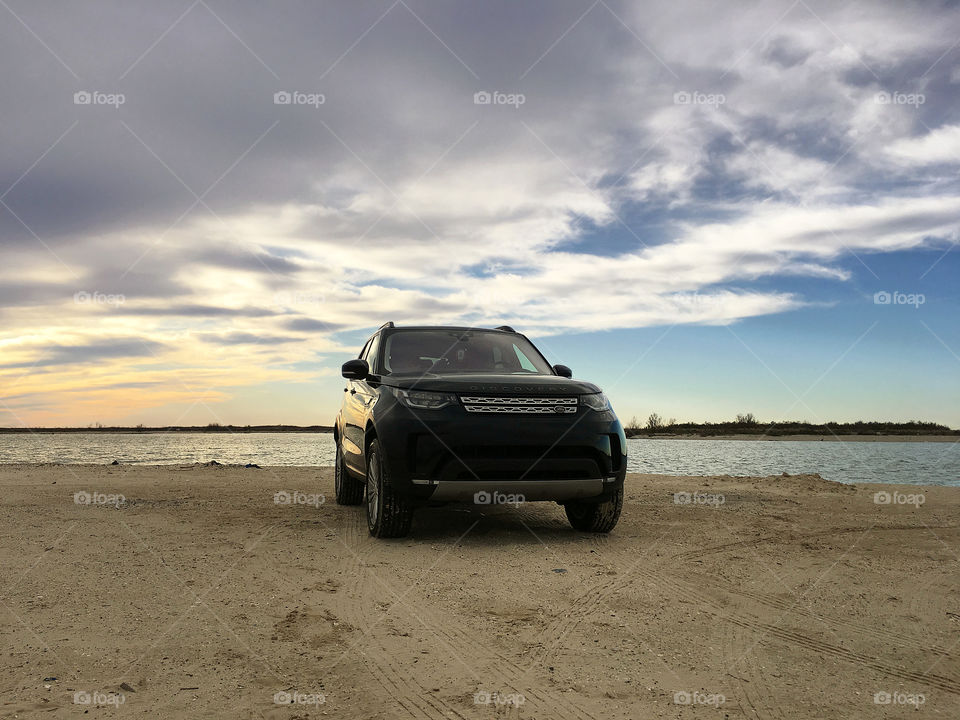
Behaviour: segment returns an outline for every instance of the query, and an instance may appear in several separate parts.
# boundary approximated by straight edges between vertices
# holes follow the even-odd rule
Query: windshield
[[[554,374],[550,366],[528,340],[515,334],[498,331],[412,330],[389,333],[386,339],[383,358],[385,371],[390,374],[462,373],[519,374]]]

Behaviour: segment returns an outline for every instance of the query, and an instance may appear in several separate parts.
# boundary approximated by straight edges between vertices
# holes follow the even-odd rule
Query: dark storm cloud
[[[605,105],[612,75],[609,68],[581,64],[578,75],[541,61],[535,75],[522,82],[518,77],[583,13],[582,2],[502,3],[458,6],[413,2],[397,5],[371,29],[392,3],[298,5],[294,13],[256,2],[212,2],[196,5],[170,29],[185,7],[172,5],[136,6],[121,2],[93,2],[62,9],[20,1],[9,5],[66,64],[66,68],[14,19],[0,25],[0,59],[14,71],[6,76],[3,142],[0,146],[0,193],[17,183],[4,200],[31,230],[53,246],[73,235],[112,232],[136,226],[164,229],[195,217],[212,220],[251,205],[316,200],[319,191],[348,202],[352,190],[341,186],[318,190],[336,169],[348,171],[357,183],[393,186],[414,171],[424,170],[478,118],[472,94],[482,89],[520,90],[536,81],[528,108],[549,117],[570,103],[571,92],[582,107]],[[601,42],[608,49],[636,49],[636,40],[604,10],[584,19],[583,28],[550,53],[562,65]],[[282,90],[323,93],[326,101],[317,108],[274,105],[274,93]],[[118,107],[73,104],[77,90],[123,93],[126,101]],[[32,233],[0,206],[0,232],[19,243],[34,243]],[[485,113],[486,133],[505,124],[521,130],[510,115]],[[48,149],[49,153],[23,178],[19,178]],[[368,30],[361,43],[349,53],[350,44]],[[412,14],[416,12],[448,47]],[[413,134],[423,142],[403,142]]]
[[[764,52],[765,57],[785,68],[789,68],[802,63],[809,57],[810,51],[802,47],[793,38],[780,36],[773,39],[766,46]]]
[[[72,6],[68,17],[58,8],[13,1],[10,6],[65,63],[65,68],[11,16],[0,27],[0,57],[5,67],[17,69],[6,76],[3,131],[9,141],[0,146],[0,194],[17,182],[4,201],[31,229],[46,240],[77,232],[102,232],[138,224],[170,225],[207,192],[204,201],[219,215],[254,202],[269,204],[309,195],[311,185],[333,161],[361,168],[323,123],[354,141],[362,135],[390,147],[398,166],[407,150],[394,144],[398,130],[411,122],[389,108],[436,108],[438,121],[449,119],[452,108],[428,86],[404,86],[389,77],[404,70],[383,60],[401,55],[409,67],[433,67],[425,82],[462,85],[465,111],[477,82],[403,6],[396,7],[366,39],[362,52],[352,53],[330,70],[353,40],[370,27],[390,4],[374,2],[366,6],[304,5],[291,14],[254,2],[198,4],[170,29],[185,8],[172,5],[135,7],[123,2],[97,2]],[[324,93],[326,102],[317,109],[274,105],[274,93],[282,90]],[[124,94],[121,106],[74,105],[74,93],[82,90]],[[0,229],[22,240],[32,239],[28,231],[0,206]],[[18,179],[65,131],[66,135],[32,171]],[[211,219],[212,213],[199,203],[192,214]],[[377,163],[377,174],[388,179],[396,173]]]
[[[63,287],[62,300],[79,291],[124,295],[127,300],[108,317],[256,318],[277,314],[261,308],[265,292],[368,283],[423,291],[394,311],[394,296],[374,293],[354,315],[447,316],[467,310],[432,294],[417,275],[438,274],[413,251],[435,246],[449,257],[450,289],[464,279],[455,242],[492,245],[488,258],[468,256],[464,262],[481,266],[527,243],[539,250],[514,258],[511,270],[532,278],[560,241],[592,257],[614,254],[614,242],[597,249],[616,222],[598,206],[613,205],[622,217],[657,219],[651,245],[668,242],[730,207],[732,215],[746,216],[766,200],[795,203],[791,183],[764,183],[765,148],[830,165],[844,200],[873,201],[871,190],[915,192],[921,170],[877,171],[884,140],[871,140],[872,91],[908,89],[922,80],[928,98],[903,124],[914,137],[955,117],[956,89],[949,50],[957,14],[916,4],[918,32],[876,40],[904,12],[898,3],[877,3],[865,21],[844,6],[813,0],[788,12],[762,4],[735,19],[719,3],[635,3],[611,0],[591,6],[579,0],[498,1],[454,4],[420,0],[280,5],[245,0],[142,4],[103,0],[59,6],[10,0],[0,30],[0,59],[6,68],[0,119],[0,199],[0,239],[11,248],[36,250],[35,268],[67,266],[78,278]],[[4,305],[57,303],[48,274],[0,289]],[[472,99],[478,90],[525,93],[523,108],[477,107]],[[677,107],[677,91],[725,94],[723,108]],[[119,106],[74,104],[78,90],[124,94]],[[277,91],[324,94],[316,107],[274,104]],[[294,332],[325,332],[344,326],[296,316],[283,325]],[[396,249],[396,255],[372,268],[360,248],[346,254],[361,237],[366,247]],[[895,107],[876,118],[902,134]],[[648,231],[638,226],[621,250],[635,248]],[[279,246],[283,240],[319,251],[300,255]],[[649,169],[648,185],[634,191],[631,181]],[[793,164],[789,156],[767,174],[774,177]]]
[[[187,294],[190,290],[185,284],[172,278],[172,270],[166,268],[165,264],[156,262],[156,255],[149,262],[145,263],[142,269],[125,271],[111,268],[93,268],[81,279],[77,281],[78,289],[117,295],[123,295],[128,298],[165,298],[170,299]],[[154,272],[145,272],[149,269]]]
[[[340,324],[303,317],[288,320],[284,322],[284,326],[290,330],[304,332],[328,332],[343,328]]]
[[[251,251],[245,251],[241,248],[229,247],[204,250],[192,255],[193,260],[203,263],[229,269],[281,275],[285,275],[303,270],[301,265],[288,259],[261,252]]]
[[[64,289],[62,285],[56,283],[20,282],[0,283],[0,306],[18,306],[56,302],[65,300]]]
[[[151,274],[131,273],[124,276],[119,272],[99,269],[95,269],[68,283],[36,282],[8,282],[0,283],[0,306],[23,306],[41,304],[58,304],[76,300],[77,294],[99,293],[107,295],[148,298],[170,298],[187,292],[184,287],[166,277]]]
[[[70,10],[18,0],[9,6],[62,59],[62,63],[11,16],[0,27],[0,60],[13,71],[5,77],[0,173],[0,194],[16,183],[4,200],[30,230],[0,205],[0,232],[13,243],[35,244],[31,230],[54,246],[72,236],[150,226],[159,232],[195,217],[214,221],[239,209],[295,201],[351,202],[353,188],[323,185],[337,171],[348,170],[357,185],[393,184],[428,164],[477,118],[471,95],[482,88],[526,92],[525,118],[552,144],[558,140],[540,123],[561,114],[603,112],[622,70],[606,62],[583,62],[600,48],[615,58],[638,54],[645,61],[636,76],[652,90],[642,100],[619,97],[623,115],[606,113],[606,131],[622,145],[650,141],[634,115],[671,105],[673,91],[699,88],[722,93],[750,76],[750,66],[694,64],[675,51],[665,64],[654,48],[677,41],[682,24],[669,35],[655,38],[658,25],[627,30],[616,17],[630,17],[630,4],[610,2],[586,12],[582,2],[444,4],[412,1],[406,6],[389,2],[297,5],[296,13],[253,1],[144,5],[105,1],[71,5]],[[895,65],[868,57],[870,69],[856,67],[846,73],[849,83],[903,86],[935,61],[939,47]],[[845,148],[842,129],[823,122],[787,141],[811,156],[836,158]],[[293,261],[212,251],[196,258],[226,267],[283,274],[299,269]],[[779,28],[761,52],[768,61],[789,70],[805,62],[813,50]],[[317,108],[274,105],[275,91],[322,92],[326,101]],[[509,125],[525,144],[531,140],[508,114],[486,113],[480,130],[505,143],[499,128]],[[423,234],[423,227],[389,218],[371,231],[370,240]],[[118,107],[73,104],[77,90],[124,93],[125,102]],[[922,110],[933,118],[947,99],[946,86]],[[357,237],[353,225],[317,231],[345,238]],[[927,82],[943,82],[946,63]],[[637,32],[648,41],[649,52],[637,43]]]
[[[111,338],[75,345],[51,344],[32,348],[36,360],[4,364],[0,364],[0,368],[7,369],[42,368],[52,366],[85,364],[121,358],[153,357],[167,349],[167,346],[159,342],[135,338]]]
[[[214,344],[227,346],[248,344],[253,345],[276,345],[295,342],[303,342],[306,338],[290,336],[281,336],[265,335],[243,332],[233,332],[219,335],[204,333],[198,333],[196,336],[202,341]]]
[[[167,316],[200,317],[269,317],[279,314],[274,311],[266,309],[253,307],[231,308],[200,304],[174,304],[167,307],[156,307],[152,306],[140,307],[133,305],[125,304],[117,310],[118,314],[140,316]]]

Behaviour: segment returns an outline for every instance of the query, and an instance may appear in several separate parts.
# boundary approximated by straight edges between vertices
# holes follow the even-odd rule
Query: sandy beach
[[[448,506],[419,513],[410,539],[377,542],[368,536],[362,509],[334,505],[331,468],[0,466],[0,556],[3,560],[0,716],[7,718],[125,717],[162,718],[480,718],[497,716],[552,719],[904,717],[917,708],[927,717],[960,717],[960,597],[957,593],[960,552],[960,488],[833,484],[813,475],[760,478],[627,476],[627,501],[620,524],[609,537],[572,532],[558,506],[547,503],[507,507]]]

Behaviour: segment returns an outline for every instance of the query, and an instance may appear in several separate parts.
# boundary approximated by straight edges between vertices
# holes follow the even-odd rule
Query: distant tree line
[[[174,433],[179,432],[202,433],[246,433],[269,432],[308,433],[329,433],[333,430],[332,426],[250,425],[243,426],[223,425],[216,423],[211,423],[205,426],[174,426],[148,427],[140,423],[134,427],[122,426],[106,426],[98,422],[85,428],[71,427],[0,427],[0,433],[74,433],[92,432],[119,433]]]
[[[849,423],[828,422],[820,424],[803,421],[785,421],[762,423],[752,413],[738,414],[733,421],[694,423],[689,422],[679,423],[673,418],[666,421],[655,411],[649,415],[645,423],[640,422],[635,415],[625,427],[626,436],[663,434],[678,435],[719,435],[742,434],[777,436],[810,434],[815,435],[960,435],[960,431],[956,431],[944,425],[932,422],[914,421],[906,422],[860,421]]]

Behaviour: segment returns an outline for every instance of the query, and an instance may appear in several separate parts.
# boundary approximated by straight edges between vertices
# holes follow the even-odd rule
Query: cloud
[[[209,388],[300,377],[290,369],[321,351],[337,352],[339,334],[388,321],[512,324],[547,334],[685,323],[718,324],[793,310],[825,299],[797,278],[847,283],[852,253],[868,266],[877,254],[958,242],[960,139],[952,48],[960,15],[956,8],[893,3],[871,5],[757,5],[731,20],[728,8],[715,3],[567,3],[304,5],[286,14],[251,0],[218,6],[173,9],[107,1],[68,9],[23,3],[13,8],[48,47],[15,22],[0,26],[0,61],[25,71],[8,77],[0,140],[0,233],[5,240],[0,281],[2,370],[24,369],[47,348],[62,389],[89,381],[65,369],[71,362],[120,361],[144,340],[163,354],[164,365],[126,383],[165,381]],[[73,94],[83,89],[125,93],[122,107],[74,105]],[[297,90],[325,95],[318,106],[276,105],[273,93]],[[523,105],[474,104],[477,91],[523,93]],[[125,296],[114,305],[73,302],[79,291]],[[924,94],[924,103],[878,102],[881,93]],[[265,364],[257,346],[266,344],[277,360]]]
[[[947,125],[931,131],[924,135],[919,137],[899,139],[887,148],[887,154],[897,160],[913,165],[948,164],[960,164],[960,125]]]
[[[194,304],[172,304],[166,307],[152,306],[130,306],[125,304],[120,308],[119,313],[127,315],[150,316],[177,316],[186,318],[197,317],[269,317],[277,315],[278,311],[250,306],[238,308],[221,307],[216,305]]]
[[[110,338],[73,345],[53,344],[27,347],[35,359],[9,363],[0,364],[0,369],[21,369],[42,368],[52,366],[90,364],[124,358],[153,357],[165,350],[165,344],[156,341],[139,338]]]
[[[303,342],[304,338],[300,337],[263,335],[245,332],[234,332],[220,335],[210,334],[198,334],[197,338],[204,342],[227,346],[236,345],[262,345],[266,346],[283,344],[295,342]]]
[[[330,332],[336,330],[344,326],[329,322],[311,318],[302,317],[288,320],[284,322],[284,326],[291,330],[306,332]]]

